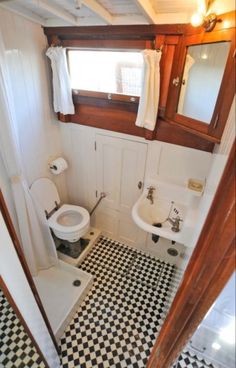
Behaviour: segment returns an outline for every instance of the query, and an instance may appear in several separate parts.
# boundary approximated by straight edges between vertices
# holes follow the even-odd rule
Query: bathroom
[[[76,26],[71,21],[71,12],[77,2],[71,0],[67,2],[68,9],[61,10],[59,1],[24,2],[20,1],[3,1],[0,5],[0,28],[6,63],[10,77],[7,91],[11,100],[10,112],[15,114],[16,132],[23,175],[29,188],[40,178],[48,178],[55,184],[62,204],[80,205],[90,213],[104,192],[105,196],[90,216],[90,228],[86,237],[91,235],[91,241],[77,263],[58,251],[59,257],[64,262],[64,273],[51,273],[52,268],[44,268],[33,275],[35,290],[18,249],[17,254],[6,229],[7,220],[1,204],[1,216],[0,267],[0,288],[8,299],[10,294],[29,330],[45,361],[45,366],[54,367],[67,367],[170,367],[170,363],[159,363],[148,359],[157,337],[162,338],[167,327],[164,322],[170,308],[176,308],[170,318],[178,318],[177,301],[172,304],[174,297],[182,296],[181,281],[186,271],[188,283],[197,271],[191,254],[197,249],[196,245],[225,167],[234,141],[234,101],[231,107],[225,102],[227,113],[225,129],[221,138],[210,141],[206,139],[207,131],[194,134],[188,128],[180,130],[160,119],[157,124],[157,138],[153,139],[153,132],[146,129],[144,134],[131,122],[136,112],[132,106],[121,113],[116,102],[109,111],[109,100],[97,106],[86,104],[86,96],[78,97],[75,116],[67,121],[68,115],[58,116],[53,112],[52,79],[50,62],[45,53],[50,44],[48,31],[51,27]],[[176,367],[208,366],[230,368],[234,366],[234,350],[226,354],[220,353],[228,348],[227,343],[215,351],[214,360],[211,353],[212,335],[203,348],[198,337],[205,327],[210,325],[209,318],[211,312],[203,319],[212,305],[218,306],[217,297],[221,293],[227,294],[226,300],[233,299],[232,273],[222,275],[219,290],[209,297],[204,309],[196,322],[189,321],[189,331],[184,331],[178,338],[172,362],[176,360],[189,339],[193,335]],[[134,206],[141,197],[146,201],[149,186],[156,188],[153,193],[154,198],[169,196],[170,201],[178,202],[191,203],[197,213],[184,213],[187,221],[180,224],[182,231],[165,233],[165,227],[149,230],[137,216],[139,212],[133,218]],[[9,170],[5,163],[8,152],[0,150],[0,187],[17,236],[21,233],[10,179]],[[187,14],[176,10],[168,13],[168,9],[159,14],[156,23],[163,24],[188,23],[197,1]],[[81,10],[86,15],[80,18],[80,26],[104,25],[100,18],[87,7],[83,1]],[[215,1],[212,5],[214,13],[223,14],[235,10],[235,3]],[[60,157],[66,160],[68,167],[59,175],[52,174],[50,164]],[[123,24],[148,24],[137,9],[137,19],[124,15]],[[200,192],[188,188],[189,179],[196,179],[202,188]],[[176,36],[168,36],[168,52],[172,54]],[[83,292],[71,283],[78,279],[85,285]],[[0,367],[17,367],[15,362],[2,363],[0,354]],[[182,238],[186,224],[190,224],[195,227]],[[63,320],[55,328],[54,319],[64,313]],[[120,40],[108,39],[107,46],[111,48]],[[83,47],[83,39],[76,40],[74,47]],[[105,330],[99,330],[99,323],[107,318],[108,322],[104,321]],[[199,363],[195,355],[205,358],[205,363]],[[130,9],[140,1],[128,1]],[[159,273],[159,265],[167,276],[163,278]],[[150,281],[156,283],[159,279],[154,293]],[[117,322],[125,312],[125,317],[118,327]],[[236,315],[232,307],[226,316]],[[180,361],[186,353],[189,363]],[[138,47],[134,39],[135,48],[145,48],[145,43]],[[27,251],[22,243],[24,255],[28,258]],[[160,104],[164,104],[166,96],[160,98]],[[0,100],[1,116],[5,113]],[[164,298],[156,308],[158,298]],[[154,263],[154,274],[149,273]],[[80,122],[76,121],[81,116],[85,119]],[[202,327],[196,329],[202,319]],[[230,356],[228,361],[220,357]],[[164,218],[168,216],[169,204]],[[162,296],[163,292],[168,294],[168,298]],[[225,315],[219,307],[221,317]],[[158,47],[164,42],[161,38]],[[94,318],[88,315],[89,309]],[[223,326],[228,322],[222,319]],[[57,352],[57,345],[62,352]],[[41,300],[38,304],[38,293]],[[118,19],[116,24],[122,24]]]

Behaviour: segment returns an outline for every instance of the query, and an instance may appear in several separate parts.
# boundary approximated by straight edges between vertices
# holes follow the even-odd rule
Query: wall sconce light
[[[210,15],[205,15],[199,12],[197,12],[193,14],[191,18],[191,23],[193,27],[203,26],[206,32],[209,32],[213,30],[217,22],[217,15],[214,13],[208,14]]]
[[[213,30],[218,20],[217,21],[217,16],[215,13],[211,13],[209,7],[210,9],[210,7],[214,1],[215,0],[196,0],[197,2],[197,11],[192,15],[191,19],[191,23],[193,27],[196,27],[203,26],[203,27],[207,33]]]

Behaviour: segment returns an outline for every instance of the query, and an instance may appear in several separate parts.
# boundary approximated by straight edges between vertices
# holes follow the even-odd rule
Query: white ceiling
[[[45,26],[73,26],[117,24],[150,24],[173,23],[188,23],[192,13],[197,10],[197,5],[199,1],[207,1],[205,0],[0,0],[0,6],[10,10]],[[234,0],[214,0],[212,5],[214,9],[218,14],[235,9]],[[76,9],[77,4],[81,5],[80,9]]]

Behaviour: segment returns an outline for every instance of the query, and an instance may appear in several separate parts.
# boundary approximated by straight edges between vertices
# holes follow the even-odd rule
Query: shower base
[[[92,285],[93,279],[92,275],[82,270],[72,266],[60,260],[59,260],[58,264],[46,270],[39,271],[38,275],[34,277],[34,281],[49,321],[56,338],[59,341],[67,326],[70,322],[79,306],[90,289]]]

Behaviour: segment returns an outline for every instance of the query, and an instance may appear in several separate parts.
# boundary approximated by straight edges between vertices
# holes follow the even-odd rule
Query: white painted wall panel
[[[172,183],[185,187],[187,183],[187,179],[191,177],[200,179],[208,177],[209,172],[212,160],[212,154],[188,148],[156,141],[146,141],[142,138],[127,135],[79,125],[71,124],[65,124],[61,129],[63,144],[66,156],[69,160],[70,167],[67,173],[67,181],[70,198],[70,202],[85,206],[86,208],[91,209],[96,202],[95,191],[103,191],[103,183],[105,179],[105,188],[112,191],[116,202],[116,189],[118,181],[122,183],[121,188],[127,188],[127,190],[120,189],[119,207],[113,204],[104,208],[106,200],[99,206],[92,218],[92,224],[98,227],[107,235],[141,248],[146,241],[147,234],[136,228],[130,215],[130,206],[139,193],[137,188],[138,178],[142,179],[140,174],[138,174],[138,166],[142,167],[146,163],[141,161],[145,154],[143,150],[132,149],[131,142],[136,148],[137,142],[142,143],[139,147],[147,146],[147,155],[145,177],[146,184],[151,180],[166,180]],[[104,154],[104,162],[100,162],[96,175],[96,153],[94,149],[94,142],[98,137],[109,146],[110,151]],[[125,141],[129,145],[123,148],[123,161],[121,167],[120,164],[114,165],[111,158],[114,157],[114,151],[120,150]],[[108,171],[108,177],[103,175],[99,185],[96,185],[97,178],[103,172],[103,165],[110,167]],[[120,172],[119,180],[116,172]],[[117,215],[118,212],[123,215]],[[114,177],[116,178],[114,185]]]
[[[48,169],[47,164],[49,160],[61,155],[60,128],[55,116],[51,109],[51,78],[48,65],[45,54],[46,44],[46,39],[40,26],[12,13],[0,8],[0,28],[7,53],[7,60],[11,78],[14,101],[13,102],[17,118],[17,126],[19,133],[22,156],[25,172],[29,185],[38,177],[45,176],[53,179],[58,188],[63,201],[67,196],[64,174],[53,178]]]

